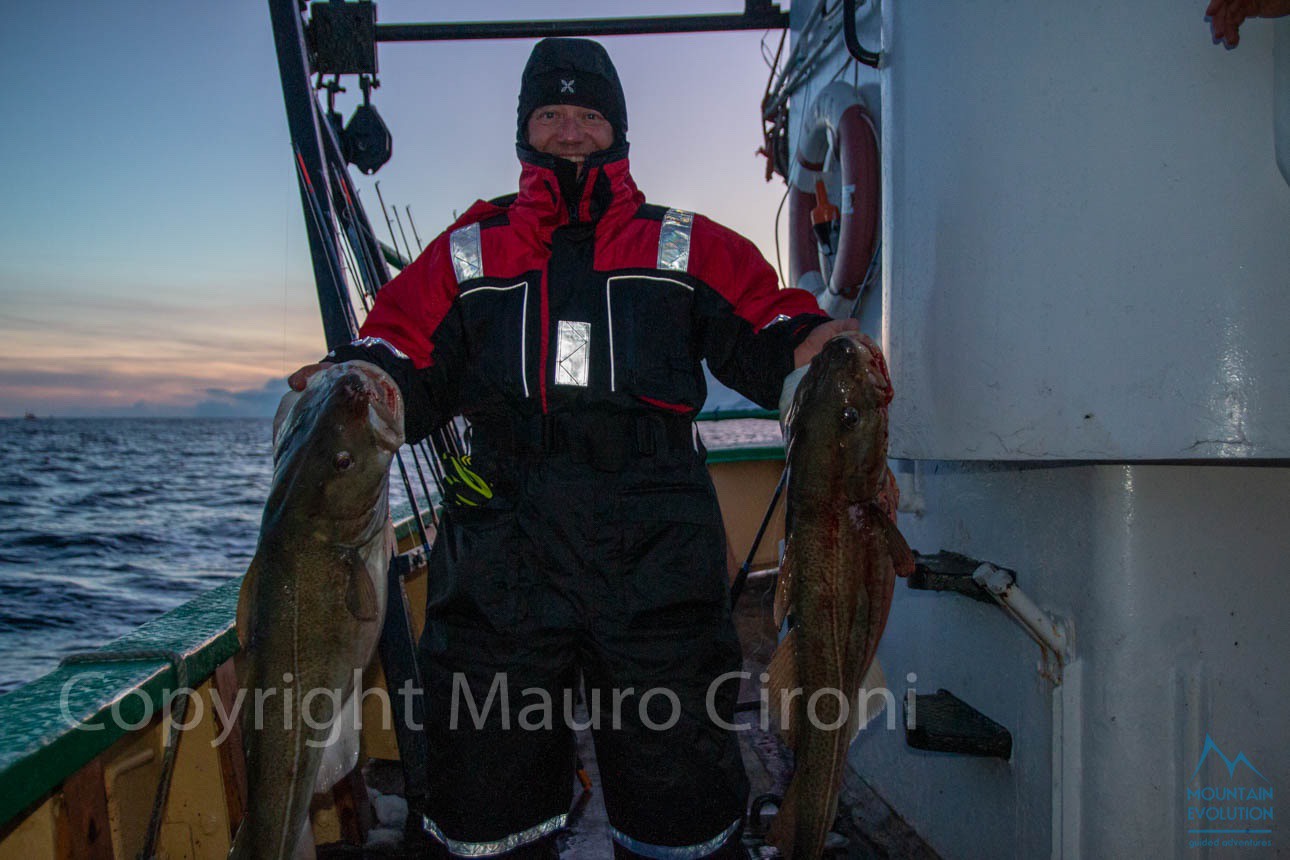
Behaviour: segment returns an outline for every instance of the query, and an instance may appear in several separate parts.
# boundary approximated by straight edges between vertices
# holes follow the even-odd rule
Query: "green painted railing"
[[[709,448],[707,459],[708,464],[768,460],[782,460],[785,455],[784,444],[776,442],[768,444],[750,444],[736,445],[726,448]],[[741,419],[762,419],[777,420],[779,416],[777,411],[751,407],[746,409],[718,410],[700,413],[695,419],[699,421],[712,422]]]
[[[784,460],[785,450],[783,444],[773,445],[731,447],[709,450],[707,457],[707,464],[772,460]]]
[[[166,659],[125,662],[113,661],[65,666],[0,698],[0,827],[34,804],[135,726],[145,724],[145,715],[159,713],[168,692],[176,687],[175,671]],[[194,688],[212,675],[217,667],[239,650],[234,625],[240,576],[142,626],[101,649],[115,651],[153,649],[178,652],[183,658],[189,686]]]
[[[775,410],[763,409],[753,406],[739,409],[702,411],[695,418],[699,421],[715,421],[753,418],[758,419],[778,419],[779,413]]]

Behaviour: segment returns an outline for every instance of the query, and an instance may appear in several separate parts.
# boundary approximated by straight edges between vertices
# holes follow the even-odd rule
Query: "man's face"
[[[587,155],[613,145],[614,131],[608,120],[600,113],[590,108],[571,105],[558,104],[539,107],[529,117],[527,131],[529,144],[538,151],[560,157],[581,164]]]

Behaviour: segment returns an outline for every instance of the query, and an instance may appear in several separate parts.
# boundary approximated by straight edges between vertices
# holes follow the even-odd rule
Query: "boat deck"
[[[867,786],[860,776],[848,768],[835,829],[842,838],[830,858],[937,858],[937,854]],[[400,796],[403,778],[398,762],[372,760],[364,771],[376,818],[364,849],[338,843],[319,847],[318,858],[409,858],[423,856],[422,836],[407,820],[407,806]],[[569,820],[558,839],[561,860],[603,860],[612,856],[609,824],[601,797],[595,752],[589,731],[578,734],[579,754],[592,780],[592,791],[584,792],[578,780],[573,781]],[[744,682],[740,701],[757,701],[756,680],[767,664],[777,642],[770,609],[775,576],[764,573],[752,575],[734,615],[744,653],[744,667],[753,679]],[[735,720],[749,728],[739,734],[753,799],[766,794],[782,795],[792,773],[792,755],[774,733],[760,730],[757,711],[741,712]],[[753,849],[753,856],[774,857],[773,849]]]

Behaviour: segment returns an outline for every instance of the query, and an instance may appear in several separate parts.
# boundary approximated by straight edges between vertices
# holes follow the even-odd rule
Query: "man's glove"
[[[444,477],[446,501],[469,507],[477,507],[484,504],[493,497],[493,491],[487,482],[471,469],[471,455],[457,456],[444,452],[440,457]]]

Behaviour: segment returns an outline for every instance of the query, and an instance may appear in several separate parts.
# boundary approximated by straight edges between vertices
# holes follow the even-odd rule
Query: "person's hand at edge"
[[[304,391],[309,379],[315,374],[326,370],[335,364],[331,362],[319,362],[302,367],[293,373],[288,378],[288,384],[291,389],[295,391]]]
[[[1235,48],[1239,43],[1239,27],[1249,17],[1277,17],[1290,15],[1290,0],[1210,0],[1205,13],[1210,22],[1213,39],[1216,44],[1221,41],[1229,48]]]
[[[794,350],[794,368],[800,368],[808,365],[830,339],[845,332],[859,330],[859,322],[851,318],[846,319],[832,320],[816,327]]]

